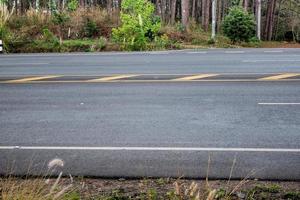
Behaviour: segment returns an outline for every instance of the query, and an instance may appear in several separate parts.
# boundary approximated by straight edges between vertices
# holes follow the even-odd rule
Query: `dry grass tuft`
[[[63,171],[61,171],[56,179],[50,179],[53,171],[54,173],[57,169],[61,169],[64,165],[61,165],[62,160],[56,159],[50,161],[48,165],[48,170],[49,174],[43,177],[36,178],[32,177],[32,178],[26,176],[25,178],[15,177],[11,175],[4,177],[0,177],[0,199],[3,200],[43,200],[47,199],[52,200],[63,200],[65,195],[74,190],[73,183],[73,179],[70,175],[70,179],[66,179],[62,180]]]

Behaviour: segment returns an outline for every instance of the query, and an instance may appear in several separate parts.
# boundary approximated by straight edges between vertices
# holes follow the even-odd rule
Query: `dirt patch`
[[[211,181],[199,180],[169,179],[162,178],[160,179],[146,179],[130,180],[120,179],[116,180],[110,179],[75,179],[75,190],[81,198],[86,199],[156,199],[168,199],[173,200],[178,199],[207,199],[210,194],[213,193],[214,199],[225,199],[229,200],[242,199],[247,199],[251,200],[258,199],[300,199],[300,182],[285,182],[263,181],[254,180],[242,181],[237,181],[217,180]]]

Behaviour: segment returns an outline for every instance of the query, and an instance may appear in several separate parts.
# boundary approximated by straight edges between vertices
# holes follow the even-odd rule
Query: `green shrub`
[[[59,45],[59,39],[48,29],[43,29],[43,31],[42,40],[46,42],[52,43],[58,45]]]
[[[66,24],[70,19],[69,15],[65,12],[55,12],[53,16],[52,20],[54,24],[54,25],[58,26],[58,30],[59,34],[60,44],[62,44],[63,36],[63,32],[66,25]]]
[[[105,49],[107,45],[107,41],[106,38],[102,37],[100,37],[96,42],[95,46],[95,50],[97,50],[97,51]]]
[[[86,37],[91,38],[97,36],[99,34],[99,30],[95,22],[96,21],[91,20],[88,18],[87,17],[85,24],[83,28],[83,33],[84,37]]]
[[[78,0],[70,0],[67,5],[67,10],[71,12],[72,12],[76,11],[79,6]]]
[[[214,45],[216,43],[215,39],[212,39],[212,38],[208,40],[207,43],[209,45]]]
[[[0,39],[3,40],[3,48],[4,52],[9,52],[9,46],[7,44],[10,42],[11,34],[8,28],[4,25],[0,25]]]
[[[23,47],[25,52],[59,52],[60,50],[60,44],[59,40],[50,30],[46,28],[47,29],[43,29],[43,31],[41,39],[37,40],[34,40],[33,42],[22,44],[25,46]]]
[[[122,44],[123,49],[132,50],[145,50],[148,43],[156,37],[161,26],[160,19],[154,16],[154,10],[155,10],[154,6],[150,1],[146,0],[122,0],[121,21],[122,26],[116,29],[113,29],[112,34],[112,39],[116,42]]]
[[[255,36],[255,21],[254,16],[249,14],[240,7],[234,7],[232,8],[231,8],[229,13],[225,18],[224,22],[223,23],[223,30],[224,34],[234,42],[246,41],[247,42],[252,38]]]
[[[173,49],[178,49],[181,47],[174,41],[170,40],[168,36],[165,34],[164,34],[160,37],[156,37],[153,42],[150,43],[147,47],[147,49],[152,50],[156,50]]]
[[[67,40],[63,42],[61,49],[62,52],[86,52],[99,51],[103,50],[106,46],[106,41],[104,38],[100,38],[96,40]]]

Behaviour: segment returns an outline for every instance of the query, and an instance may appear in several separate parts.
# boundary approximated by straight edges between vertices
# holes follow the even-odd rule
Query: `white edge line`
[[[170,53],[168,52],[150,52],[146,54],[153,55],[167,55]]]
[[[209,152],[213,151],[218,152],[289,152],[300,153],[300,149],[275,148],[196,148],[190,147],[192,148],[186,147],[82,147],[60,146],[62,147],[56,146],[0,146],[0,150],[85,150],[89,151],[92,150],[113,151],[202,151]]]
[[[188,54],[207,54],[207,52],[185,52]]]
[[[300,60],[242,60],[242,62],[251,62],[249,63],[254,62],[299,62]]]
[[[5,66],[20,65],[47,65],[51,63],[2,63],[1,66]]]
[[[283,50],[279,50],[275,51],[270,50],[268,51],[264,51],[264,53],[283,53],[284,51]]]
[[[244,51],[225,51],[225,53],[230,54],[242,54],[246,52]]]
[[[258,103],[258,105],[300,105],[300,103]]]

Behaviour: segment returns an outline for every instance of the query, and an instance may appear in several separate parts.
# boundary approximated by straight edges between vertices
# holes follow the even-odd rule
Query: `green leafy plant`
[[[56,13],[57,12],[57,8],[56,1],[54,0],[49,0],[48,6],[50,11],[52,12],[50,13]]]
[[[85,24],[83,28],[84,36],[90,38],[97,36],[99,34],[99,30],[96,23],[94,23],[96,22],[92,20],[88,18],[87,17]]]
[[[13,13],[13,11],[10,12],[8,9],[7,5],[7,1],[5,0],[0,0],[0,39],[3,40],[4,44],[4,50],[7,51],[8,49],[7,45],[6,45],[10,40],[11,34],[7,26],[7,24]]]
[[[43,35],[42,37],[43,41],[53,43],[58,44],[59,42],[58,38],[48,29],[43,29]]]
[[[65,12],[55,12],[52,19],[53,23],[57,26],[58,26],[59,36],[60,40],[60,44],[62,44],[63,38],[63,29],[64,29],[66,24],[70,19],[69,15]]]
[[[79,6],[78,0],[70,0],[67,5],[67,10],[71,12],[72,12],[76,11]]]
[[[232,8],[231,8],[229,13],[225,18],[223,25],[223,30],[224,34],[234,42],[239,42],[244,41],[248,42],[249,40],[255,36],[255,20],[253,15],[247,14],[249,13],[245,11],[240,7],[236,6]]]
[[[122,44],[123,49],[132,50],[142,50],[146,49],[148,43],[156,37],[161,26],[160,19],[154,16],[154,11],[155,9],[153,4],[147,0],[122,0],[121,21],[121,27],[112,30],[112,37],[113,41],[117,42]]]

